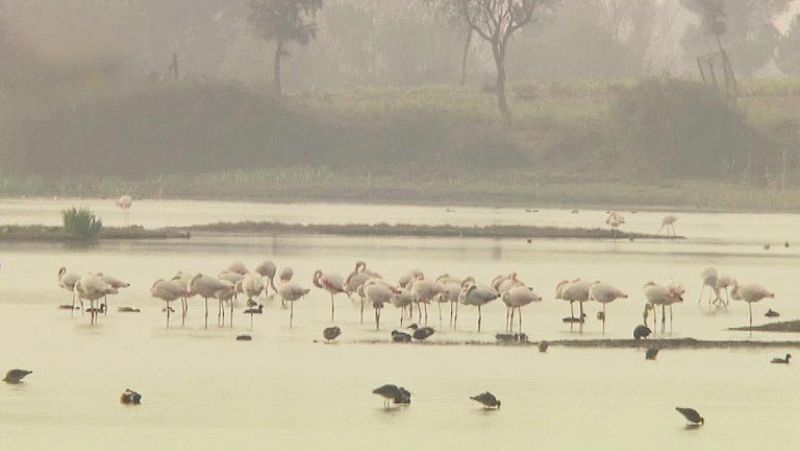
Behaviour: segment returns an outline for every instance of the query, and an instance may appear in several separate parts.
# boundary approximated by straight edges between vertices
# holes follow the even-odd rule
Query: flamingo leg
[[[581,332],[582,332],[583,328],[584,321],[584,317],[583,302],[579,302],[579,309],[580,317],[578,318]]]
[[[438,306],[438,310],[439,316],[440,328],[442,325],[442,313],[441,302],[439,302],[437,301]]]
[[[481,319],[482,321],[481,314],[481,307],[482,306],[478,305],[478,316],[477,331],[480,332],[481,328]]]
[[[107,296],[104,296],[104,315],[108,316],[107,315],[108,311]]]
[[[362,296],[361,299],[360,318],[360,324],[363,324],[364,318],[365,299]]]
[[[333,293],[331,293],[331,322],[334,322],[335,312],[334,297]]]
[[[521,334],[522,334],[522,320],[521,307],[517,307],[518,312],[519,324],[518,332]]]
[[[749,323],[750,333],[752,333],[752,303],[749,303],[748,301],[749,315]]]
[[[458,302],[456,302],[454,315],[453,322],[453,330],[456,330],[457,328],[457,322],[459,305]]]
[[[453,301],[449,302],[450,312],[450,314],[449,325],[452,326],[453,322]]]
[[[209,328],[208,327],[208,298],[204,298],[205,304],[205,329]]]
[[[253,318],[254,316],[251,312],[250,317],[251,315],[250,328],[251,333],[253,329]]]
[[[665,332],[666,316],[665,310],[666,312],[665,306],[666,305],[662,304],[662,315],[661,319],[662,327],[662,332]]]
[[[509,332],[513,333],[514,318],[515,312],[514,308],[512,306],[510,309],[510,320],[508,326],[508,328]]]
[[[167,302],[165,302],[166,306],[166,325],[167,329],[169,328],[170,314],[170,310],[169,303]]]
[[[602,332],[605,333],[606,319],[606,303],[603,303],[603,315],[602,328]]]
[[[75,293],[73,290],[72,297],[72,305],[71,316],[75,315],[74,314],[75,304],[76,299],[75,297]]]
[[[290,330],[293,326],[293,309],[294,301],[290,302]]]

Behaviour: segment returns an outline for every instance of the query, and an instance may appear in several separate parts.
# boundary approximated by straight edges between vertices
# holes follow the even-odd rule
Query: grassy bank
[[[62,227],[29,225],[27,226],[9,225],[0,227],[0,241],[42,241],[65,242],[81,242],[80,238],[66,233]],[[134,226],[129,228],[105,227],[100,231],[98,239],[130,240],[147,239],[159,239],[190,238],[190,232],[173,229],[162,229],[148,230],[141,227]]]
[[[344,225],[322,224],[290,224],[271,222],[240,222],[236,223],[221,223],[189,227],[187,230],[194,232],[236,233],[251,233],[275,235],[290,234],[316,234],[350,236],[430,237],[456,238],[506,238],[529,239],[562,239],[566,238],[583,239],[682,239],[685,237],[635,233],[621,231],[613,232],[609,229],[593,228],[595,229],[524,226],[519,225],[509,226],[462,227],[447,225],[436,226],[403,224],[350,224]]]

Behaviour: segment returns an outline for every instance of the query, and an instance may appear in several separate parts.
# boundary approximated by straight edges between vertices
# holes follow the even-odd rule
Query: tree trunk
[[[463,87],[466,83],[467,71],[467,62],[472,39],[473,31],[471,27],[469,27],[464,47],[462,59],[461,78],[461,84]]]
[[[506,76],[504,64],[504,51],[500,49],[492,51],[496,65],[497,72],[496,87],[496,91],[498,106],[502,121],[505,126],[511,126],[512,120],[510,109],[509,109],[506,97]]]
[[[281,61],[283,53],[283,42],[280,40],[276,40],[276,50],[274,60],[274,71],[273,78],[274,88],[274,92],[276,96],[282,96],[281,75]]]

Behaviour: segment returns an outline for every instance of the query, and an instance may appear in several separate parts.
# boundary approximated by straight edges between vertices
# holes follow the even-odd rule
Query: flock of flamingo
[[[496,276],[487,284],[478,283],[473,277],[460,278],[444,273],[435,278],[428,278],[418,269],[409,271],[393,284],[359,260],[346,278],[335,272],[315,271],[310,284],[330,295],[331,322],[335,321],[337,296],[360,304],[360,322],[364,322],[365,308],[373,309],[375,329],[380,329],[382,309],[389,304],[399,310],[401,327],[404,320],[412,318],[416,309],[417,323],[428,324],[428,306],[432,303],[438,304],[440,324],[442,320],[442,305],[449,306],[449,324],[455,330],[458,326],[459,305],[477,309],[477,331],[481,332],[482,322],[481,308],[491,302],[499,299],[506,307],[505,332],[513,333],[516,319],[518,332],[522,334],[522,307],[542,301],[544,297],[518,277],[516,272]],[[271,260],[260,262],[251,272],[242,262],[234,262],[215,276],[179,272],[172,277],[155,280],[150,288],[151,296],[164,302],[168,328],[173,309],[171,303],[181,301],[181,317],[184,324],[189,310],[189,299],[202,298],[204,309],[204,327],[208,327],[209,299],[217,301],[217,325],[224,325],[227,312],[232,326],[234,308],[240,295],[246,299],[246,313],[251,314],[251,329],[253,315],[263,313],[262,298],[278,298],[289,311],[289,327],[294,325],[294,304],[312,291],[293,280],[294,271],[289,267],[279,268]],[[80,276],[62,267],[58,272],[58,285],[72,293],[72,303],[63,307],[75,310],[77,301],[84,310],[84,301],[88,301],[92,324],[96,321],[100,313],[107,312],[107,297],[130,285],[112,276],[97,272]],[[584,303],[595,301],[603,306],[597,317],[602,321],[604,333],[608,304],[618,299],[628,298],[628,294],[606,282],[576,279],[561,281],[555,288],[555,299],[569,302],[571,315],[562,321],[584,325]],[[699,303],[707,293],[709,307],[726,308],[731,298],[748,303],[752,328],[752,303],[774,297],[773,293],[758,284],[741,285],[732,277],[709,268],[703,271]],[[660,305],[662,332],[666,327],[667,308],[672,322],[672,304],[684,301],[685,289],[681,283],[671,280],[664,283],[649,282],[643,285],[643,294],[646,301],[643,316],[645,326],[650,316],[655,330]],[[579,316],[575,316],[574,303],[579,305]]]

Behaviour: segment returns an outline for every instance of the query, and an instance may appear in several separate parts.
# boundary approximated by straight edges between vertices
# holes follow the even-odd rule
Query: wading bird
[[[501,403],[491,392],[485,392],[478,395],[470,397],[470,399],[479,403],[483,405],[487,409],[498,409],[501,407]]]
[[[221,302],[220,298],[224,298],[228,291],[232,291],[232,287],[229,282],[220,280],[216,278],[198,273],[190,281],[188,287],[188,294],[187,298],[197,295],[201,296],[204,300],[205,309],[204,326],[207,330],[208,322],[208,299],[210,298],[219,300]]]
[[[662,230],[664,230],[666,234],[673,236],[677,235],[676,234],[674,224],[678,220],[677,216],[669,214],[663,217],[662,221],[661,226],[657,232],[657,233],[661,233]]]
[[[335,307],[334,298],[336,294],[345,293],[344,280],[341,275],[334,273],[324,273],[320,270],[316,270],[313,276],[312,282],[317,287],[325,290],[330,294],[331,302],[331,322],[335,321]]]
[[[414,339],[420,341],[424,341],[435,333],[434,329],[430,327],[420,327],[416,324],[409,325],[409,329],[414,330],[412,335]]]
[[[5,377],[3,381],[10,384],[17,384],[21,383],[23,379],[27,376],[33,372],[29,370],[19,369],[12,369],[6,373]]]
[[[647,349],[645,354],[646,360],[656,360],[656,358],[659,352],[659,348],[655,347],[651,347]]]
[[[94,307],[94,302],[111,294],[117,294],[118,290],[114,288],[105,281],[101,275],[91,273],[80,278],[74,285],[74,291],[79,299],[85,299],[90,302],[91,322],[93,325],[97,318],[97,313],[101,310]]]
[[[524,285],[517,285],[502,294],[501,298],[510,311],[510,317],[507,318],[507,329],[509,332],[513,332],[513,322],[514,310],[517,309],[519,325],[518,332],[522,333],[522,319],[521,308],[534,302],[539,302],[543,299],[532,288]]]
[[[76,298],[74,288],[75,284],[80,280],[80,276],[74,273],[68,273],[66,267],[61,267],[58,272],[58,286],[69,291],[72,293],[72,309],[74,312]],[[83,307],[81,300],[81,308]]]
[[[129,226],[129,215],[130,209],[132,205],[133,200],[131,196],[126,194],[122,196],[114,201],[115,205],[119,207],[123,211],[124,226],[127,227]]]
[[[596,282],[590,286],[590,294],[589,298],[602,304],[603,308],[602,314],[603,332],[605,332],[605,325],[607,316],[606,313],[606,304],[610,303],[619,298],[626,298],[629,296],[621,291],[621,290],[606,283],[600,282]]]
[[[464,280],[461,285],[462,289],[459,298],[459,302],[464,305],[477,307],[478,314],[477,327],[477,331],[480,332],[482,319],[481,310],[482,306],[498,298],[499,294],[495,289],[489,286],[477,286],[471,277]],[[457,315],[454,322],[454,329],[457,322]]]
[[[403,399],[403,392],[401,391],[401,387],[391,384],[387,384],[376,388],[371,392],[384,398],[384,407],[388,408],[390,400],[396,404]]]
[[[375,320],[376,330],[380,330],[380,319],[381,313],[385,304],[389,304],[395,295],[393,289],[380,279],[371,279],[363,285],[363,289],[364,297],[370,302],[374,309],[375,313]]]
[[[693,425],[697,425],[704,424],[704,418],[700,416],[700,415],[695,409],[691,408],[676,407],[675,409],[685,417],[687,421],[688,421]]]
[[[765,288],[757,284],[748,284],[740,286],[736,280],[734,280],[731,292],[731,297],[735,300],[742,300],[748,304],[749,314],[749,326],[752,333],[752,304],[766,298],[775,298],[774,294]]]
[[[179,299],[185,298],[188,294],[186,287],[178,281],[159,279],[153,283],[150,289],[151,296],[162,300],[165,302],[166,320],[166,326],[169,327],[170,313],[172,309],[169,307],[169,303]]]
[[[582,326],[585,316],[583,309],[583,303],[590,301],[589,292],[592,282],[576,279],[570,282],[566,280],[559,283],[556,288],[556,299],[561,299],[569,302],[571,310],[570,323],[571,327],[574,322],[579,322]],[[579,303],[580,320],[576,321],[573,306],[575,302]]]
[[[277,270],[277,266],[273,262],[269,260],[265,260],[256,267],[254,271],[263,277],[266,277],[268,280],[268,286],[272,288],[274,293],[278,292],[274,284],[274,280]],[[268,295],[268,290],[265,285],[264,293]]]
[[[242,291],[247,297],[247,304],[249,307],[253,307],[257,304],[254,298],[257,298],[265,289],[264,281],[259,273],[255,272],[251,272],[246,274],[240,282]]]
[[[296,283],[290,282],[284,282],[279,285],[278,289],[278,293],[282,300],[290,303],[290,315],[289,324],[291,329],[293,326],[293,318],[294,302],[302,298],[310,292],[311,289],[303,288]]]
[[[97,275],[101,276],[104,281],[113,288],[117,290],[124,288],[130,287],[130,284],[122,281],[114,277],[109,275],[105,275],[102,273],[97,273]],[[105,311],[104,313],[107,314],[108,310],[107,300],[107,296],[104,297],[103,307]]]
[[[423,310],[424,309],[425,324],[427,325],[428,319],[428,311],[427,307],[431,301],[444,291],[444,287],[434,281],[417,278],[408,285],[407,286],[411,292],[414,298],[414,302],[418,304],[418,322],[422,322]]]
[[[608,216],[605,222],[608,225],[612,228],[613,236],[615,240],[617,238],[618,230],[620,226],[625,224],[625,219],[623,215],[615,211],[611,211]]]
[[[650,328],[645,325],[639,325],[637,326],[636,326],[633,332],[633,336],[635,340],[639,340],[643,338],[647,338],[652,332]]]
[[[702,284],[698,301],[699,306],[702,302],[703,296],[708,286],[708,306],[711,307],[712,303],[720,299],[717,285],[719,277],[719,274],[715,267],[707,267],[701,274]],[[714,297],[712,300],[712,293]]]

